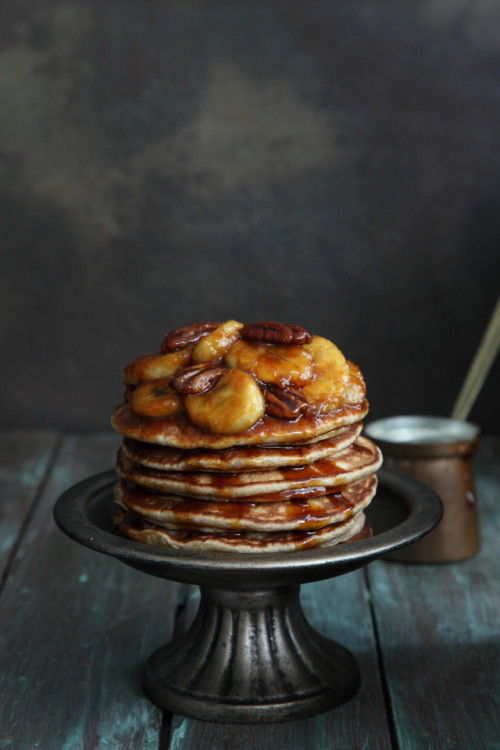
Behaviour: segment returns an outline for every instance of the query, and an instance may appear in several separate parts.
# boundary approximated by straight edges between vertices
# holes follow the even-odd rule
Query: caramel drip
[[[125,437],[134,439],[144,443],[175,445],[187,449],[206,448],[211,449],[228,448],[239,445],[246,447],[253,445],[290,445],[296,443],[300,444],[323,433],[361,421],[368,409],[367,401],[352,405],[344,405],[325,415],[308,412],[295,420],[281,420],[265,416],[244,433],[229,436],[208,433],[198,428],[191,423],[185,414],[179,413],[172,417],[160,418],[142,418],[136,415],[123,403],[115,411],[112,421],[114,428]],[[164,436],[168,436],[168,442],[164,440]]]
[[[205,460],[214,464],[209,470],[213,472],[221,472],[226,473],[226,469],[217,467],[216,464],[230,463],[232,459],[237,458],[241,463],[237,469],[247,472],[263,470],[259,467],[252,469],[252,462],[261,458],[293,456],[300,466],[302,457],[307,458],[308,454],[324,445],[333,453],[339,444],[351,445],[360,428],[359,423],[355,424],[341,430],[339,434],[314,444],[299,444],[280,446],[247,446],[228,448],[220,451],[200,448],[189,450],[178,449],[142,443],[132,439],[125,439],[124,443],[127,455],[137,462],[148,466],[148,462],[166,463],[164,470],[176,471],[176,464],[182,464],[190,460],[194,463],[199,460]]]
[[[203,523],[206,527],[211,527],[211,519],[224,518],[235,528],[240,527],[243,521],[249,517],[251,509],[256,507],[257,503],[247,502],[214,502],[208,503],[202,500],[190,499],[184,499],[177,502],[172,502],[145,495],[140,497],[139,501],[134,501],[133,497],[124,501],[128,510],[144,519],[144,513],[141,513],[141,505],[145,510],[149,508],[156,512],[168,512],[173,518],[161,526],[167,526],[170,522],[176,527],[180,526],[195,529],[198,523],[192,521],[190,517],[203,515],[206,519]],[[333,493],[327,496],[328,502],[319,507],[305,501],[289,501],[280,508],[280,523],[294,522],[302,529],[316,529],[329,524],[333,515],[342,514],[342,520],[347,520],[352,514],[355,503],[338,493]],[[261,523],[265,528],[265,516]],[[258,517],[253,521],[259,523]]]
[[[265,535],[258,532],[249,532],[221,530],[206,532],[190,528],[176,529],[169,529],[169,533],[174,535],[177,540],[186,542],[192,540],[199,540],[217,537],[223,538],[226,543],[233,542],[236,546],[239,540],[251,543],[252,547],[263,549],[273,543],[292,542],[296,550],[304,550],[318,546],[321,540],[317,530],[307,530],[276,532],[266,532]],[[127,527],[131,527],[140,530],[155,530],[162,528],[150,523],[131,511],[124,511],[120,510],[117,522],[118,529],[123,535],[128,536]],[[349,542],[362,538],[366,538],[371,535],[371,527],[366,523],[364,528],[353,538],[344,541]],[[333,527],[341,524],[332,524]]]
[[[321,459],[307,465],[285,467],[277,470],[278,477],[267,477],[265,469],[260,476],[257,472],[249,472],[250,476],[254,475],[258,478],[256,483],[269,481],[275,483],[293,483],[295,490],[298,483],[317,480],[326,477],[330,478],[350,472],[354,469],[362,468],[375,458],[374,450],[355,441],[337,460],[331,458]],[[179,484],[177,491],[181,494],[189,494],[189,486],[206,486],[213,490],[222,490],[242,486],[241,474],[237,472],[214,473],[197,471],[175,472],[166,472],[156,469],[151,469],[135,463],[126,457],[121,451],[118,458],[118,465],[123,476],[141,484],[141,478],[163,479],[168,477]],[[350,456],[362,456],[365,460],[356,461],[351,469],[346,461]],[[210,482],[204,482],[202,478],[210,473]],[[283,495],[278,499],[286,499]]]

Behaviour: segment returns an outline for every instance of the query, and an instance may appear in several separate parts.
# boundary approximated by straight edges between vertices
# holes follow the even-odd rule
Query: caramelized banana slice
[[[124,374],[124,381],[126,385],[135,385],[142,382],[165,377],[175,374],[178,370],[188,364],[194,347],[190,346],[171,353],[163,354],[156,352],[142,356],[131,362],[125,367]]]
[[[133,412],[140,416],[155,417],[167,417],[173,415],[182,410],[182,403],[180,398],[170,386],[170,377],[154,380],[140,385],[131,392],[129,404]]]
[[[323,412],[332,411],[344,402],[344,393],[349,380],[349,370],[345,358],[339,349],[329,340],[319,336],[313,336],[312,342],[303,346],[313,357],[313,379],[303,387],[303,392],[309,404]]]
[[[307,382],[313,374],[313,365],[312,356],[305,346],[288,345],[278,346],[266,344],[259,344],[244,340],[238,340],[231,347],[226,355],[225,360],[229,367],[235,367],[250,373],[263,382],[284,386],[290,384],[300,386]]]
[[[356,365],[349,361],[347,362],[349,373],[349,380],[344,395],[344,403],[351,405],[354,405],[362,402],[366,395],[366,388],[364,380],[360,370]]]
[[[217,360],[223,356],[231,346],[239,337],[243,324],[234,320],[228,320],[219,326],[213,331],[201,339],[196,345],[193,352],[192,360],[195,364]]]
[[[265,403],[263,395],[260,388],[252,376],[237,369],[229,369],[222,376],[211,390],[202,394],[187,396],[184,403],[187,413],[194,424],[210,432],[220,434],[237,434],[250,428],[264,415]]]

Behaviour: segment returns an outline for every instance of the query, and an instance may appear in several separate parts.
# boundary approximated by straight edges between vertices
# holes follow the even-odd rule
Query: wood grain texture
[[[440,750],[489,749],[500,747],[499,707],[496,701],[499,694],[499,650],[498,627],[500,564],[498,545],[500,518],[497,507],[500,494],[500,440],[484,439],[475,466],[482,533],[481,554],[464,562],[441,565],[405,565],[377,561],[368,570],[385,669],[400,750],[420,750],[424,748],[436,748]]]
[[[377,656],[366,589],[362,572],[357,571],[342,577],[307,585],[302,587],[303,606],[310,621],[319,631],[349,648],[359,661],[363,677],[363,684],[357,696],[343,706],[319,716],[307,719],[279,724],[257,725],[224,725],[192,720],[176,716],[172,722],[169,750],[205,750],[210,747],[219,750],[250,750],[248,748],[282,750],[349,750],[368,747],[372,750],[384,750],[392,747],[377,664]]]
[[[2,580],[11,555],[33,504],[36,500],[39,488],[45,476],[56,443],[56,433],[47,431],[11,431],[0,433],[0,581]]]
[[[112,465],[117,439],[108,433],[95,436],[66,437],[63,441],[39,503],[19,548],[0,600],[0,642],[2,666],[0,678],[0,747],[15,750],[64,750],[89,750],[93,748],[158,748],[161,714],[143,695],[140,685],[140,672],[149,652],[169,639],[176,603],[176,587],[133,570],[114,560],[81,547],[68,539],[56,528],[52,518],[52,507],[58,495],[75,481]]]

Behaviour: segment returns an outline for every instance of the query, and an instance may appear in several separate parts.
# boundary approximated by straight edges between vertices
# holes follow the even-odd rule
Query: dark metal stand
[[[188,632],[153,654],[146,667],[144,682],[145,690],[152,701],[166,710],[214,721],[275,721],[296,718],[319,712],[343,703],[355,693],[360,683],[358,664],[347,650],[315,632],[305,618],[299,600],[299,587],[281,587],[273,589],[246,592],[204,588],[198,614]]]
[[[191,628],[184,634],[157,651],[146,664],[144,686],[150,699],[165,710],[201,719],[225,722],[266,722],[288,720],[321,712],[343,703],[355,693],[360,683],[359,669],[353,656],[344,648],[318,634],[307,622],[299,601],[300,583],[339,575],[360,567],[378,556],[421,537],[439,522],[442,511],[440,501],[433,492],[414,480],[389,472],[380,472],[380,489],[367,514],[376,534],[371,538],[341,545],[280,554],[248,554],[224,553],[190,554],[137,543],[114,534],[111,519],[113,471],[86,480],[67,491],[56,503],[55,519],[64,532],[82,544],[118,558],[143,572],[165,578],[200,584],[202,595],[199,610]]]

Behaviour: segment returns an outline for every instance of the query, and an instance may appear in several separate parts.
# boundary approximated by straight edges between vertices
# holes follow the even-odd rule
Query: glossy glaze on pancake
[[[299,529],[310,530],[346,520],[368,506],[376,490],[377,482],[375,475],[350,485],[336,492],[301,501],[288,501],[269,503],[234,502],[228,501],[209,501],[172,495],[152,493],[130,485],[122,481],[115,487],[115,503],[153,524],[167,528],[197,529],[204,531],[215,529],[274,531]]]
[[[239,445],[245,446],[258,445],[285,445],[314,438],[360,421],[365,417],[368,411],[368,403],[364,400],[361,404],[341,406],[334,411],[323,415],[313,414],[306,414],[293,421],[281,420],[265,416],[251,428],[243,433],[228,435],[213,434],[200,429],[191,423],[184,414],[179,414],[174,417],[150,419],[136,415],[127,404],[123,404],[116,409],[111,421],[115,430],[124,436],[142,442],[192,450],[200,448],[217,449],[224,449]]]
[[[117,462],[117,469],[122,478],[142,486],[156,490],[191,496],[227,498],[247,497],[293,489],[301,489],[313,486],[332,487],[356,481],[376,471],[380,466],[382,460],[380,450],[368,439],[360,437],[348,448],[339,455],[299,467],[287,467],[265,471],[243,472],[227,474],[217,474],[202,472],[162,472],[144,467],[131,461],[120,451]]]
[[[333,524],[314,531],[252,532],[209,532],[166,529],[149,523],[117,507],[115,514],[115,524],[120,533],[132,539],[150,544],[197,552],[236,552],[241,553],[250,552],[288,552],[339,543],[361,532],[365,523],[365,516],[362,512],[338,524]]]
[[[123,444],[123,452],[132,461],[150,468],[165,471],[204,471],[219,472],[246,471],[308,464],[337,454],[349,447],[360,434],[362,427],[361,422],[337,431],[335,435],[318,442],[308,444],[284,446],[233,448],[218,451],[202,450],[189,451],[153,445],[126,439]]]

